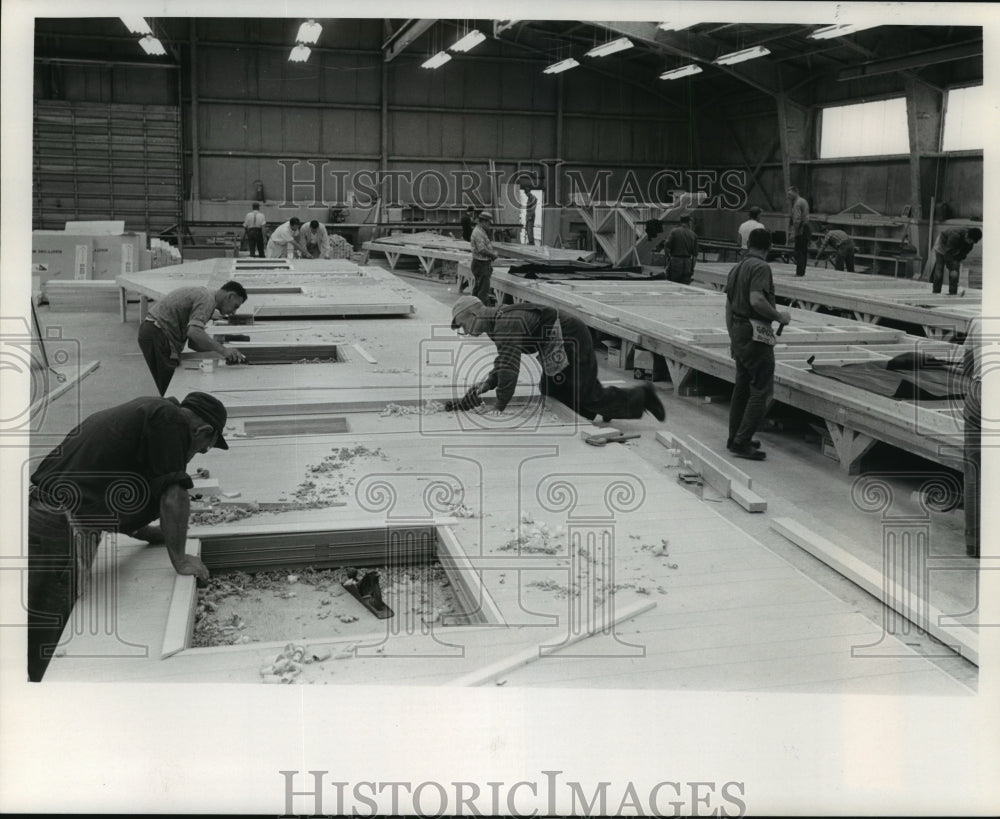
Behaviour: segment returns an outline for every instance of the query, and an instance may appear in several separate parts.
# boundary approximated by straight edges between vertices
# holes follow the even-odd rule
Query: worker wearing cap
[[[828,245],[835,251],[834,264],[835,269],[840,271],[855,272],[854,264],[855,248],[853,241],[846,232],[838,229],[828,230],[817,252],[818,259]]]
[[[498,256],[486,231],[492,221],[492,215],[485,211],[481,211],[478,217],[478,223],[472,232],[470,240],[472,253],[471,270],[474,278],[474,282],[472,295],[479,299],[484,305],[488,305],[490,297],[490,286],[492,271],[492,263]]]
[[[941,293],[945,268],[949,274],[949,295],[957,295],[958,289],[961,263],[982,237],[982,231],[978,228],[946,228],[940,232],[933,248],[935,259],[930,278],[933,293]]]
[[[196,351],[215,352],[229,363],[243,363],[247,359],[239,350],[219,343],[206,332],[205,328],[217,309],[224,317],[234,314],[247,299],[246,290],[237,281],[228,281],[214,292],[207,287],[187,287],[175,289],[154,304],[139,327],[138,343],[161,396],[165,393],[175,370],[179,366],[181,353],[187,343]]]
[[[292,218],[277,227],[271,235],[267,244],[267,258],[294,258],[297,251],[300,255],[306,255],[306,248],[300,237],[301,220],[296,217]]]
[[[30,478],[28,513],[28,668],[30,681],[40,681],[76,600],[88,580],[101,532],[119,532],[155,544],[165,544],[169,560],[178,574],[195,576],[200,582],[208,579],[208,570],[197,556],[185,554],[190,499],[187,492],[194,487],[186,466],[197,453],[206,453],[210,448],[229,449],[223,435],[227,420],[226,406],[208,393],[192,392],[180,402],[173,398],[141,397],[91,415],[67,435],[63,442],[44,458]],[[158,518],[160,526],[149,525]]]
[[[522,192],[525,197],[524,206],[524,220],[526,240],[526,245],[534,245],[534,231],[538,198],[532,193],[531,183],[526,182],[521,185]]]
[[[666,264],[666,274],[669,281],[687,284],[692,282],[695,259],[698,249],[698,243],[696,235],[690,226],[690,216],[685,215],[680,217],[680,224],[672,229],[666,239],[664,245],[668,256]]]
[[[596,358],[589,328],[577,318],[560,314],[555,308],[526,302],[489,308],[472,296],[461,296],[452,307],[452,328],[471,336],[488,335],[497,347],[497,354],[490,374],[451,408],[466,409],[479,403],[478,395],[496,390],[496,403],[487,414],[502,415],[514,394],[519,374],[522,354],[538,354],[542,370],[539,390],[542,395],[553,397],[590,421],[600,414],[605,421],[639,418],[648,410],[660,421],[665,420],[665,411],[650,381],[632,388],[606,387],[598,379]]]

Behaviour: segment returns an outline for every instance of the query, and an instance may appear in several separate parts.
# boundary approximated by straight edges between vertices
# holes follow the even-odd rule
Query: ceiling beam
[[[386,63],[390,62],[407,48],[413,42],[436,23],[437,19],[412,19],[405,22],[396,32],[383,43],[383,58]]]
[[[684,30],[679,32],[666,32],[659,29],[657,23],[645,22],[604,22],[594,22],[594,25],[637,41],[654,50],[702,63],[710,64],[722,53],[720,44],[716,40]],[[776,97],[782,94],[782,76],[777,65],[764,58],[733,66],[712,66],[718,70],[771,96]],[[801,72],[795,70],[795,76],[790,78],[794,83],[799,81]],[[787,99],[788,103],[801,107],[797,102]]]
[[[983,40],[977,40],[958,44],[949,45],[896,57],[872,60],[842,69],[837,74],[837,81],[844,81],[923,68],[935,64],[966,59],[983,55]],[[916,79],[926,82],[917,76]]]

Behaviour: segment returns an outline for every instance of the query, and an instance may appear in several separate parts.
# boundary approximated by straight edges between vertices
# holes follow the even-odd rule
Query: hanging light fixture
[[[420,67],[427,69],[436,69],[443,65],[452,59],[452,55],[443,50],[438,52],[423,63]]]
[[[296,44],[315,45],[318,41],[319,37],[322,31],[322,25],[311,19],[300,24],[296,38]]]
[[[579,62],[571,57],[552,64],[543,70],[543,73],[550,74],[557,74],[562,72],[579,66]]]
[[[585,54],[589,57],[603,57],[634,47],[632,41],[626,37],[622,37],[605,43],[592,49]]]
[[[451,46],[449,50],[460,52],[467,52],[484,41],[487,37],[477,29],[473,29]]]
[[[139,40],[139,43],[147,55],[160,56],[165,55],[166,51],[160,40],[150,34],[148,34]]]
[[[769,49],[760,45],[723,55],[714,60],[714,64],[719,65],[731,65],[746,61],[767,55],[771,53]]]
[[[662,22],[658,24],[658,29],[665,31],[679,31],[688,28],[695,23],[676,23]]]
[[[659,78],[662,80],[670,80],[677,79],[702,73],[702,68],[696,64],[690,64],[685,66],[662,73]]]
[[[854,33],[865,29],[874,27],[873,25],[853,24],[834,24],[816,30],[807,36],[814,39],[829,39]]]
[[[152,29],[143,17],[121,17],[120,19],[131,33],[139,35],[152,35]]]
[[[299,43],[291,50],[288,60],[292,62],[305,62],[308,60],[311,53],[309,46]]]

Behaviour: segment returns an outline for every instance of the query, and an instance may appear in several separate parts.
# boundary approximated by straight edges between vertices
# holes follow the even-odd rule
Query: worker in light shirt
[[[301,222],[297,217],[293,217],[278,227],[271,235],[267,244],[267,258],[294,258],[296,251],[305,256],[306,250],[300,239]]]
[[[264,258],[265,254],[264,233],[264,228],[266,224],[266,218],[260,211],[260,204],[254,201],[251,212],[247,213],[243,225],[247,235],[249,253],[251,257],[256,257]]]

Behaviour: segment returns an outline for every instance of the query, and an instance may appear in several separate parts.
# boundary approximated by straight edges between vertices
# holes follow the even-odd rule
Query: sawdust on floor
[[[346,568],[260,571],[255,573],[236,572],[211,577],[207,587],[199,590],[192,646],[203,647],[328,637],[339,638],[370,634],[390,627],[395,632],[418,630],[428,624],[447,625],[461,613],[461,607],[440,563],[401,568],[378,569],[384,601],[394,612],[396,622],[379,619],[343,588],[342,583],[348,576]],[[358,568],[358,577],[374,569]]]

